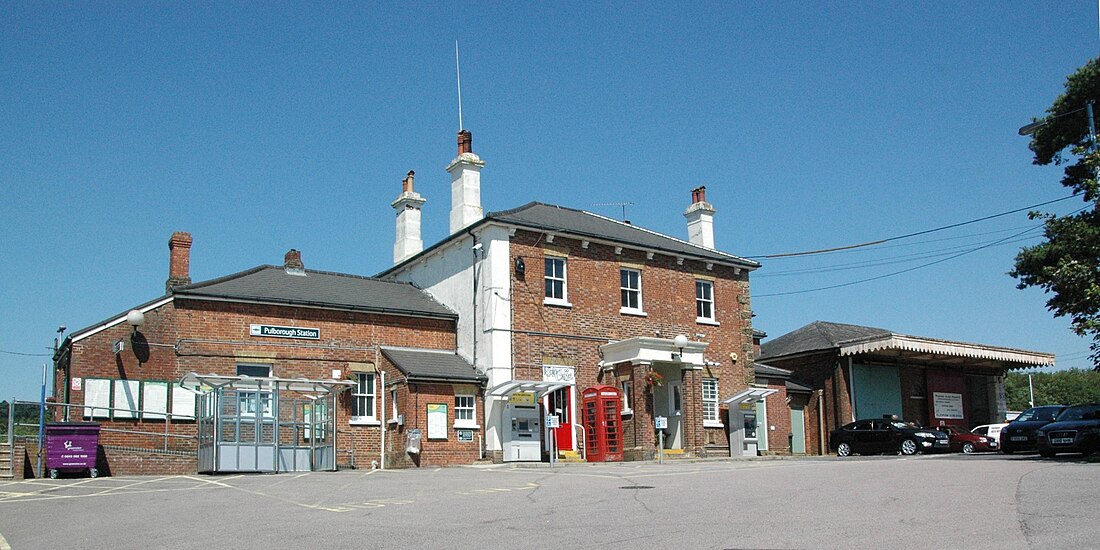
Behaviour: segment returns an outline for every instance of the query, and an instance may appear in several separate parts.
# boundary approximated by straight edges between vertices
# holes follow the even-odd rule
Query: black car
[[[1066,405],[1050,405],[1029,408],[1008,424],[1001,432],[1000,436],[1001,452],[1008,454],[1020,451],[1031,451],[1036,449],[1036,443],[1035,436],[1038,429],[1054,421],[1058,414],[1065,410]]]
[[[1100,449],[1100,403],[1067,407],[1057,418],[1056,421],[1039,428],[1036,435],[1036,443],[1040,454],[1045,457],[1052,457],[1059,453],[1080,453],[1087,456]]]
[[[933,429],[924,428],[912,423],[886,419],[868,419],[850,423],[831,432],[829,442],[831,448],[836,451],[838,456],[848,456],[854,453],[866,454],[885,453],[899,453],[905,455],[911,455],[922,452],[945,452],[949,450],[949,439],[947,434]]]

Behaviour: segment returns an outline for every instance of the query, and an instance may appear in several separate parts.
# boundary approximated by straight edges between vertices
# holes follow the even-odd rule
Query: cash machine
[[[541,461],[541,435],[540,410],[534,392],[516,392],[510,396],[503,409],[504,419],[503,460],[507,462],[518,461]]]

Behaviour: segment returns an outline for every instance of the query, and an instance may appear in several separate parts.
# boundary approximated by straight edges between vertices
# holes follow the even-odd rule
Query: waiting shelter
[[[311,380],[303,378],[252,377],[189,373],[181,379],[180,385],[198,393],[197,435],[198,443],[197,469],[201,473],[244,472],[330,471],[336,470],[336,420],[338,395],[356,384],[349,380]]]

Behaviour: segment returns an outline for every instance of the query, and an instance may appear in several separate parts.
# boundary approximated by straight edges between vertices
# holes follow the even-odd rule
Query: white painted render
[[[414,192],[404,192],[391,204],[396,212],[396,237],[394,246],[393,257],[395,263],[400,262],[422,251],[423,247],[421,228],[421,208],[426,201],[422,196]]]
[[[713,216],[716,211],[710,203],[702,202],[698,202],[693,204],[685,211],[684,215],[687,219],[689,242],[696,245],[711,249],[715,248],[713,224]]]
[[[457,157],[448,165],[447,169],[452,178],[451,194],[450,229],[452,235],[460,230],[482,219],[483,213],[480,198],[480,172],[485,163],[474,153],[463,153]]]
[[[474,238],[465,235],[391,274],[396,280],[410,282],[425,290],[436,300],[458,313],[457,334],[458,353],[488,377],[487,389],[512,380],[510,283],[511,271],[509,228],[489,224],[479,228],[473,233],[481,247],[476,257],[478,283],[476,313],[474,303]],[[501,407],[504,402],[487,397],[483,414],[487,451],[502,450],[500,438]]]

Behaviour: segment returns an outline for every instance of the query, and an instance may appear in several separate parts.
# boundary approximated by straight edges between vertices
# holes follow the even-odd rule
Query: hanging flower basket
[[[652,370],[647,372],[644,376],[644,380],[647,386],[651,387],[663,385],[664,377],[657,372]]]

